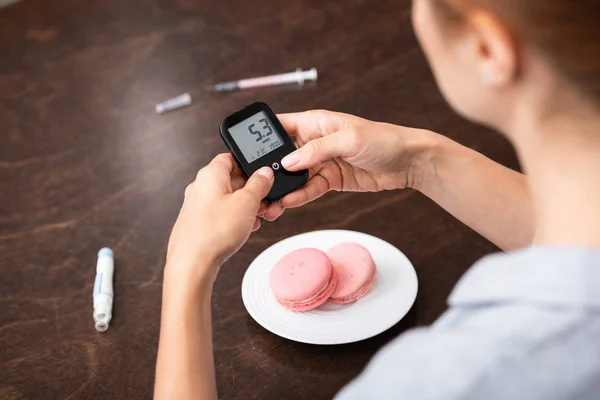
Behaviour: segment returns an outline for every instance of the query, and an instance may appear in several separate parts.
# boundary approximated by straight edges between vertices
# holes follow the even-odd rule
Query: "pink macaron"
[[[276,263],[271,272],[270,279],[270,286],[278,302],[287,309],[297,312],[311,310],[318,307],[327,301],[337,286],[337,277],[334,269],[329,259],[325,253],[319,250],[311,248],[304,248],[289,253]]]
[[[371,255],[365,247],[356,243],[343,243],[333,247],[327,251],[327,255],[334,267],[338,280],[337,286],[329,300],[334,303],[341,304],[345,304],[354,302],[360,299],[369,293],[376,276],[376,267]]]

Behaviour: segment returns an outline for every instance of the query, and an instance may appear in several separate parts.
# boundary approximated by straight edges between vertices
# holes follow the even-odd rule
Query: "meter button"
[[[273,170],[277,171],[278,170],[280,169],[280,164],[276,162],[273,162],[271,166]]]

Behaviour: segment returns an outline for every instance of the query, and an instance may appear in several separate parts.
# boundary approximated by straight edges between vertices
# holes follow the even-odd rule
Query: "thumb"
[[[328,135],[310,141],[300,148],[283,158],[281,163],[284,168],[290,171],[298,171],[296,170],[311,168],[325,161],[338,157],[349,157],[356,148],[356,135],[347,128]]]
[[[257,209],[261,202],[268,194],[272,187],[274,180],[273,170],[269,167],[263,167],[256,171],[248,180],[243,188],[238,191],[251,196],[256,202]]]

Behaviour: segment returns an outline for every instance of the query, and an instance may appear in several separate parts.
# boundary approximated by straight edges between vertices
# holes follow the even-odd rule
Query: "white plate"
[[[383,332],[397,323],[408,313],[416,298],[418,287],[417,275],[411,263],[403,253],[390,244],[376,237],[362,233],[344,230],[325,230],[301,234],[281,241],[273,245],[260,254],[251,264],[245,274],[242,284],[242,297],[245,307],[256,322],[276,335],[292,340],[305,343],[327,345],[349,343],[367,339]],[[355,303],[347,305],[338,305],[328,302],[315,310],[297,313],[284,309],[276,300],[270,288],[269,281],[271,269],[279,259],[293,250],[310,247],[325,251],[337,244],[345,242],[354,242],[364,245],[370,252],[377,267],[377,276],[369,294]]]

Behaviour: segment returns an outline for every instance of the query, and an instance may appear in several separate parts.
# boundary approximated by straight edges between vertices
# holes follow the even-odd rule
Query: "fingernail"
[[[300,159],[299,155],[297,151],[295,151],[283,158],[281,162],[284,168],[288,168],[293,166],[297,164],[300,160]]]
[[[257,173],[265,177],[270,180],[271,179],[273,178],[273,172],[271,168],[269,167],[263,167],[259,169]]]

